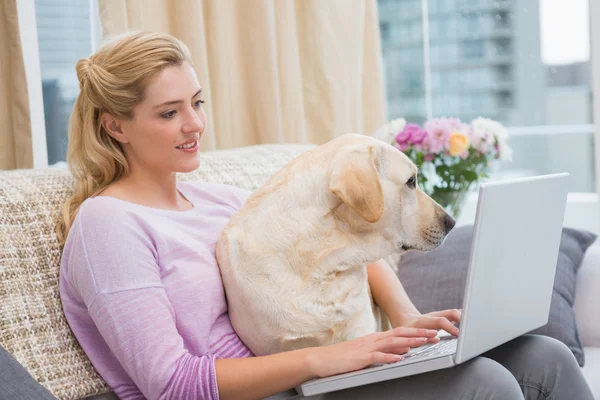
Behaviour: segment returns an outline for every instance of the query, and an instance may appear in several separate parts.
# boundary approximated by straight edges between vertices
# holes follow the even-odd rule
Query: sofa
[[[0,343],[33,377],[59,399],[114,399],[110,389],[97,373],[74,337],[63,315],[58,288],[58,280],[60,253],[53,227],[63,202],[72,191],[73,179],[66,168],[48,168],[43,169],[0,171]],[[288,144],[271,144],[202,153],[200,168],[192,173],[179,175],[179,180],[199,180],[229,184],[253,190],[262,185],[271,175],[296,156],[314,147],[310,145]],[[578,316],[577,321],[585,347],[586,362],[583,371],[594,391],[596,398],[600,399],[600,321],[595,314],[600,307],[600,299],[594,291],[600,289],[600,245],[595,244],[587,252],[578,277],[575,309]]]
[[[596,243],[588,249],[585,256],[577,277],[576,290],[576,295],[574,307],[579,333],[584,347],[586,362],[582,369],[584,375],[594,394],[595,399],[600,399],[600,318],[598,318],[598,310],[600,310],[600,297],[597,292],[600,291],[600,244]]]

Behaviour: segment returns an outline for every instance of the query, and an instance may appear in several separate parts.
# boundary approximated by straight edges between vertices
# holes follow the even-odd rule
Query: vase
[[[450,214],[456,221],[459,217],[466,197],[467,190],[454,190],[456,191],[448,190],[442,191],[436,191],[430,196],[443,207],[448,214]]]

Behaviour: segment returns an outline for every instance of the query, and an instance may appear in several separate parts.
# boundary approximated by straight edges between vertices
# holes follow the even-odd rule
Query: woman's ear
[[[115,117],[108,113],[103,113],[101,116],[101,122],[103,127],[109,135],[120,143],[129,143],[127,135],[123,132],[121,124]]]

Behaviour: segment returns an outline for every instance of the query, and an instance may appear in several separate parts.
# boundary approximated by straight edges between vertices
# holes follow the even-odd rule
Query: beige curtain
[[[129,30],[140,29],[169,32],[185,42],[192,52],[200,82],[204,89],[209,125],[202,149],[218,149],[265,143],[323,143],[346,132],[370,133],[384,123],[384,102],[378,17],[376,0],[99,0],[100,13],[105,38]]]
[[[32,140],[26,77],[19,32],[16,0],[0,0],[0,120],[2,124],[0,128],[0,170],[23,168],[33,168],[33,157]]]

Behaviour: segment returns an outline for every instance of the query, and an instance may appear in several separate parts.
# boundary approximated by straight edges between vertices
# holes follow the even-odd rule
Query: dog
[[[368,282],[366,265],[389,255],[414,250],[428,251],[439,247],[455,223],[443,208],[421,190],[417,183],[417,168],[406,155],[394,147],[376,138],[359,134],[344,134],[297,157],[272,176],[266,183],[249,197],[245,205],[234,214],[219,236],[216,252],[225,290],[231,322],[238,335],[256,356],[309,347],[328,345],[359,337],[376,331],[378,326]]]

